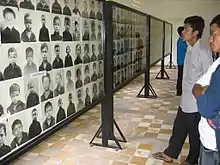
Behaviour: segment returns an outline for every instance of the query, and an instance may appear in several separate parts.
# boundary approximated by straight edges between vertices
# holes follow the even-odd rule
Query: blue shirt
[[[178,41],[177,42],[177,64],[180,65],[184,65],[184,62],[187,49],[187,45],[185,41],[183,41],[183,39],[179,37]]]

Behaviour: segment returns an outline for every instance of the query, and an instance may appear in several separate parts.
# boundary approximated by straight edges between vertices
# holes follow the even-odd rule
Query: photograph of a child
[[[89,21],[87,19],[83,19],[83,23],[82,21],[83,25],[83,35],[82,39],[83,41],[87,41],[90,40],[90,34],[89,30],[90,32],[89,28],[90,30],[89,25]]]
[[[65,119],[66,117],[66,113],[64,107],[65,103],[64,105],[64,97],[57,97],[57,98],[53,100],[54,104],[54,107],[56,110],[55,114],[56,112],[56,123],[58,123]]]
[[[53,104],[53,101],[51,100],[49,100],[47,101],[42,104],[40,105],[42,105],[41,109],[43,118],[43,122],[42,126],[44,132],[45,131],[55,125],[54,109],[54,105],[58,105],[57,104]]]
[[[98,90],[97,83],[93,83],[92,86],[92,103],[93,103],[97,102],[99,98],[98,94]]]
[[[64,47],[62,48],[64,49],[63,52],[64,52],[65,49],[65,55],[66,53],[65,58],[65,62],[64,63],[65,67],[69,67],[73,66],[72,49],[71,51],[72,46],[71,48],[70,44],[63,44]]]
[[[35,10],[35,4],[36,6],[35,2],[37,1],[33,0],[22,0],[19,5],[20,7],[20,8],[32,10]]]
[[[90,57],[89,53],[90,53],[89,49],[89,45],[90,44],[86,43],[84,45],[84,50],[83,63],[85,64],[90,63]]]
[[[51,12],[55,14],[62,14],[62,10],[61,6],[59,2],[59,0],[53,0]],[[52,1],[51,0],[51,2],[52,2]]]
[[[39,71],[51,71],[52,69],[51,61],[50,48],[48,43],[41,43],[37,49],[39,50],[39,54],[41,54],[40,61]]]
[[[81,67],[77,67],[76,70],[76,79],[75,88],[77,89],[82,87],[83,86],[82,77],[82,71]]]
[[[48,18],[46,14],[41,14],[41,28],[40,28],[38,40],[41,42],[48,42],[50,41],[50,37],[49,32],[51,27],[49,23],[50,17]]]
[[[80,8],[79,8],[81,0],[73,0],[73,14],[78,15],[76,16],[81,16]]]
[[[81,31],[82,27],[81,29],[81,23],[80,18],[74,17],[73,16],[73,21],[72,25],[73,31],[72,29],[73,37],[73,41],[80,41],[81,39]]]
[[[51,41],[61,41],[63,40],[63,36],[61,34],[62,30],[62,26],[61,17],[59,16],[54,16],[53,21],[52,19],[53,23],[52,21],[53,30],[53,34],[51,34]]]
[[[72,14],[70,7],[69,1],[70,0],[64,0],[63,14],[66,15],[67,15],[71,16]],[[72,1],[73,0],[70,1],[71,3]]]
[[[41,77],[39,81],[40,81],[41,89],[41,102],[43,102],[49,99],[52,99],[53,97],[53,90],[52,92],[53,87],[51,75],[48,71],[46,74]]]
[[[67,68],[66,70],[65,68],[65,79],[66,77],[65,81],[66,85],[66,90],[67,92],[71,92],[74,91],[74,84],[75,76],[72,74],[74,73],[73,70],[75,69],[71,68]]]
[[[84,66],[84,75],[83,73],[84,81],[84,85],[89,84],[91,82],[90,77],[90,68],[89,64],[88,64]]]
[[[64,26],[63,37],[63,41],[72,41],[73,40],[72,33],[72,27],[71,29],[72,22],[71,17],[67,17],[67,15],[64,19]]]
[[[52,59],[54,59],[52,65],[53,69],[58,69],[63,68],[64,65],[63,60],[63,56],[62,58],[63,53],[60,52],[63,52],[62,47],[62,45],[57,43],[51,47],[55,50],[53,50],[54,53],[53,54],[54,58]]]
[[[7,142],[6,141],[9,139],[8,132],[6,131],[10,130],[6,127],[8,127],[7,123],[1,120],[0,123],[0,157],[2,157],[11,152],[11,149],[9,145],[5,143]]]
[[[64,85],[64,78],[63,69],[59,69],[61,70],[54,70],[53,73],[53,80],[51,80],[55,83],[53,85],[54,87],[54,97],[56,97],[56,96],[64,94],[65,90]]]
[[[36,10],[38,10],[46,12],[50,12],[50,0],[35,0],[37,1]]]
[[[82,50],[80,49],[82,49],[80,44],[79,43],[75,45],[75,51],[76,59],[74,61],[74,65],[82,64],[83,60],[82,62]]]
[[[83,109],[85,107],[84,102],[84,98],[85,98],[83,94],[83,88],[81,88],[77,90],[77,111],[79,111]]]
[[[76,109],[75,104],[74,105],[75,100],[73,96],[73,93],[69,93],[68,95],[67,93],[68,101],[67,106],[68,104],[67,109],[67,117],[71,116],[72,114],[76,113]]]
[[[89,106],[92,102],[91,101],[91,89],[90,85],[86,85],[85,87],[84,85],[84,90],[85,94],[84,92],[85,100],[85,106]]]

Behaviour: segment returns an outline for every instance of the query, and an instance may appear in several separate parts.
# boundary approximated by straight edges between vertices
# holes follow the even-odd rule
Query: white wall
[[[214,16],[220,13],[220,1],[216,0],[139,0],[137,4],[134,0],[114,0],[117,2],[121,3],[130,7],[135,8],[141,11],[157,17],[161,19],[165,20],[173,24],[173,55],[174,63],[176,63],[176,46],[177,34],[176,30],[179,25],[183,25],[184,18],[193,15],[198,15],[202,16],[205,20],[205,24],[206,24],[203,37],[202,39],[203,43],[207,43],[209,34],[209,23]],[[166,64],[168,61],[168,59],[166,59]],[[135,6],[133,5],[131,4],[135,4]]]

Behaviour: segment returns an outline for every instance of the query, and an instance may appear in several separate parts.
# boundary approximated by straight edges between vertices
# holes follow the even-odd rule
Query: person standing
[[[187,47],[186,41],[183,40],[182,33],[184,29],[184,27],[183,26],[179,26],[177,32],[178,30],[179,38],[177,42],[177,57],[178,71],[178,75],[176,87],[177,92],[176,94],[177,96],[181,96],[182,92],[182,86],[183,70],[184,63]]]
[[[208,50],[201,45],[200,40],[202,36],[204,27],[204,19],[199,16],[193,16],[186,18],[184,22],[183,39],[188,42],[188,46],[186,56],[184,63],[182,90],[181,102],[174,122],[172,135],[169,141],[169,146],[162,152],[158,152],[153,154],[154,158],[166,161],[166,162],[171,163],[173,159],[177,159],[181,151],[187,135],[189,135],[189,142],[190,146],[189,153],[185,161],[180,165],[194,165],[198,163],[198,160],[200,148],[200,142],[199,137],[198,124],[200,120],[200,115],[197,108],[196,100],[192,93],[193,86],[198,79],[207,71],[209,67],[213,62],[211,54]]]
[[[201,144],[200,160],[199,165],[220,165],[220,130],[219,132],[220,124],[220,116],[219,118],[220,102],[219,94],[220,92],[219,88],[220,78],[220,58],[217,58],[214,63],[210,66],[208,70],[195,84],[193,88],[193,93],[197,101],[198,110],[202,117],[199,123],[199,129]],[[213,18],[210,24],[210,37],[209,41],[211,50],[215,56],[218,56],[220,49],[220,14]]]

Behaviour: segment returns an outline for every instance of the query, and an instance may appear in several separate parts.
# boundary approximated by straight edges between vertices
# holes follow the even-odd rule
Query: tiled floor
[[[155,160],[151,157],[153,152],[162,150],[167,146],[170,135],[172,131],[172,125],[179,103],[179,97],[175,97],[176,69],[167,70],[171,80],[156,80],[155,76],[158,71],[158,68],[154,68],[152,72],[152,81],[151,83],[158,95],[158,99],[145,99],[137,98],[136,96],[142,86],[143,80],[143,75],[115,94],[115,119],[129,142],[125,144],[121,143],[124,149],[120,151],[116,151],[111,149],[107,149],[96,147],[89,147],[89,142],[100,124],[100,105],[94,108],[55,134],[15,161],[12,165],[168,165],[161,161]],[[180,161],[183,161],[188,151],[188,143],[186,142],[179,159],[172,164],[173,165],[179,164]]]

